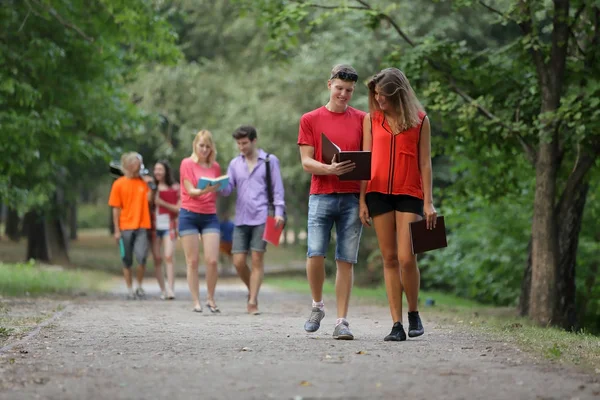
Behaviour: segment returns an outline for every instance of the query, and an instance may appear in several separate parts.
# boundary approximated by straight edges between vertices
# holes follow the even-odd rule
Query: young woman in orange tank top
[[[369,82],[369,115],[364,119],[363,134],[363,150],[372,150],[372,179],[361,183],[360,204],[360,217],[363,225],[370,226],[372,221],[378,240],[384,263],[384,277],[390,309],[394,324],[391,333],[385,337],[385,341],[406,341],[406,334],[402,325],[402,294],[404,289],[408,303],[408,337],[421,336],[424,332],[417,308],[417,303],[420,281],[420,275],[416,260],[416,256],[412,254],[408,224],[426,217],[429,229],[435,226],[436,214],[432,197],[432,173],[430,147],[430,128],[429,121],[406,76],[397,68],[387,68],[375,75]]]

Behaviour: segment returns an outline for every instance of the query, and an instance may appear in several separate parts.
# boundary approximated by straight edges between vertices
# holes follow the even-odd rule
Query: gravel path
[[[356,337],[354,341],[333,341],[334,301],[326,301],[327,315],[318,333],[306,334],[302,327],[308,312],[307,299],[300,295],[281,292],[266,287],[260,296],[261,316],[250,316],[245,313],[245,291],[234,279],[220,282],[217,301],[222,311],[221,315],[211,315],[206,308],[202,314],[193,313],[185,284],[178,282],[177,300],[166,302],[156,299],[156,288],[151,288],[147,301],[124,301],[119,290],[107,297],[72,300],[58,317],[39,332],[0,353],[0,399],[15,399],[293,399],[600,399],[600,375],[583,374],[570,368],[549,363],[539,363],[513,346],[428,319],[423,315],[426,334],[420,338],[400,343],[382,342],[391,327],[387,308],[377,306],[351,305],[350,325]]]

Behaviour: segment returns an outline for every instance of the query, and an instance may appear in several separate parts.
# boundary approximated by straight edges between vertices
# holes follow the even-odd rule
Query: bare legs
[[[162,239],[153,232],[152,243],[151,241],[152,248],[152,252],[154,263],[155,275],[161,291],[161,295],[165,296],[165,285],[164,274],[162,269],[161,244]]]
[[[207,303],[212,307],[216,306],[214,298],[216,286],[218,278],[218,257],[220,238],[220,233],[207,233],[202,235],[203,248],[204,252],[204,258],[206,269],[207,300]]]
[[[168,285],[167,292],[167,297],[172,298],[174,297],[174,284],[175,280],[174,257],[174,242],[169,235],[163,239],[164,253],[164,257],[166,268],[167,281]]]
[[[401,271],[402,284],[407,298],[409,312],[418,310],[418,296],[420,285],[420,272],[417,265],[417,256],[412,254],[410,236],[409,223],[417,221],[422,218],[418,215],[410,213],[396,213],[396,220],[398,239],[398,254]]]
[[[199,311],[202,309],[199,295],[199,279],[198,275],[199,255],[199,241],[197,235],[187,235],[182,237],[182,243],[185,255],[187,268],[187,279],[194,305],[194,310]],[[207,301],[211,306],[215,306],[214,299],[215,292],[218,276],[217,263],[220,237],[219,233],[207,233],[202,235],[203,248],[204,252],[204,259],[206,267]]]
[[[251,251],[251,262],[252,268],[251,271],[247,264],[247,253],[237,253],[233,255],[233,259],[234,265],[237,271],[238,275],[247,287],[249,291],[248,306],[248,311],[252,313],[257,313],[258,295],[263,281],[264,273],[264,252],[255,251]]]
[[[187,272],[186,270],[188,284],[193,302],[195,311],[199,311],[202,309],[199,297],[199,279],[198,275],[199,253],[199,243],[198,236],[194,234],[195,235],[188,235],[181,237],[184,252],[186,260]]]
[[[384,264],[384,277],[390,310],[393,322],[402,322],[402,291],[406,291],[409,311],[417,311],[417,303],[420,280],[420,274],[417,266],[416,257],[411,252],[409,230],[409,223],[421,219],[418,215],[410,213],[391,212],[372,218]]]
[[[343,261],[337,260],[336,286],[335,289],[336,293],[337,313],[337,318],[346,318],[348,310],[353,280],[353,264]],[[307,276],[314,301],[318,302],[322,301],[322,296],[323,286],[325,279],[325,274],[324,257],[320,256],[315,256],[307,258]]]
[[[127,288],[131,290],[133,285],[132,273],[131,268],[123,268],[123,273]]]

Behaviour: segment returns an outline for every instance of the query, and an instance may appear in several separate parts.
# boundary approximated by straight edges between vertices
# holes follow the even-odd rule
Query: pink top
[[[215,178],[221,175],[221,169],[218,163],[214,162],[212,166],[208,168],[202,166],[195,162],[189,157],[182,160],[180,167],[181,204],[181,208],[193,212],[201,214],[216,214],[217,209],[216,205],[217,193],[213,192],[195,197],[190,197],[185,189],[184,180],[187,179],[195,187],[201,177]]]

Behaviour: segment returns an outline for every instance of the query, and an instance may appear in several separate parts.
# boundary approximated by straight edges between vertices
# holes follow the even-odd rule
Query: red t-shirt
[[[221,175],[221,169],[218,163],[214,162],[210,168],[203,167],[188,157],[182,160],[180,167],[181,208],[197,213],[204,214],[216,214],[216,209],[217,192],[212,192],[196,197],[190,197],[185,189],[184,180],[188,179],[195,188],[201,177],[215,178]]]
[[[418,113],[420,121],[418,125],[400,133],[393,135],[387,122],[381,112],[375,112],[371,117],[372,145],[372,178],[367,185],[367,192],[376,192],[397,195],[409,195],[423,200],[423,187],[419,164],[419,143],[421,130],[425,116],[423,112]]]
[[[323,162],[322,157],[321,133],[323,133],[343,151],[354,151],[361,150],[362,143],[363,121],[366,113],[351,107],[347,107],[346,111],[342,113],[331,112],[323,106],[317,109],[307,113],[301,117],[298,138],[298,145],[305,145],[313,147],[315,160]],[[336,175],[312,175],[310,194],[355,193],[360,193],[360,181],[340,181]]]

